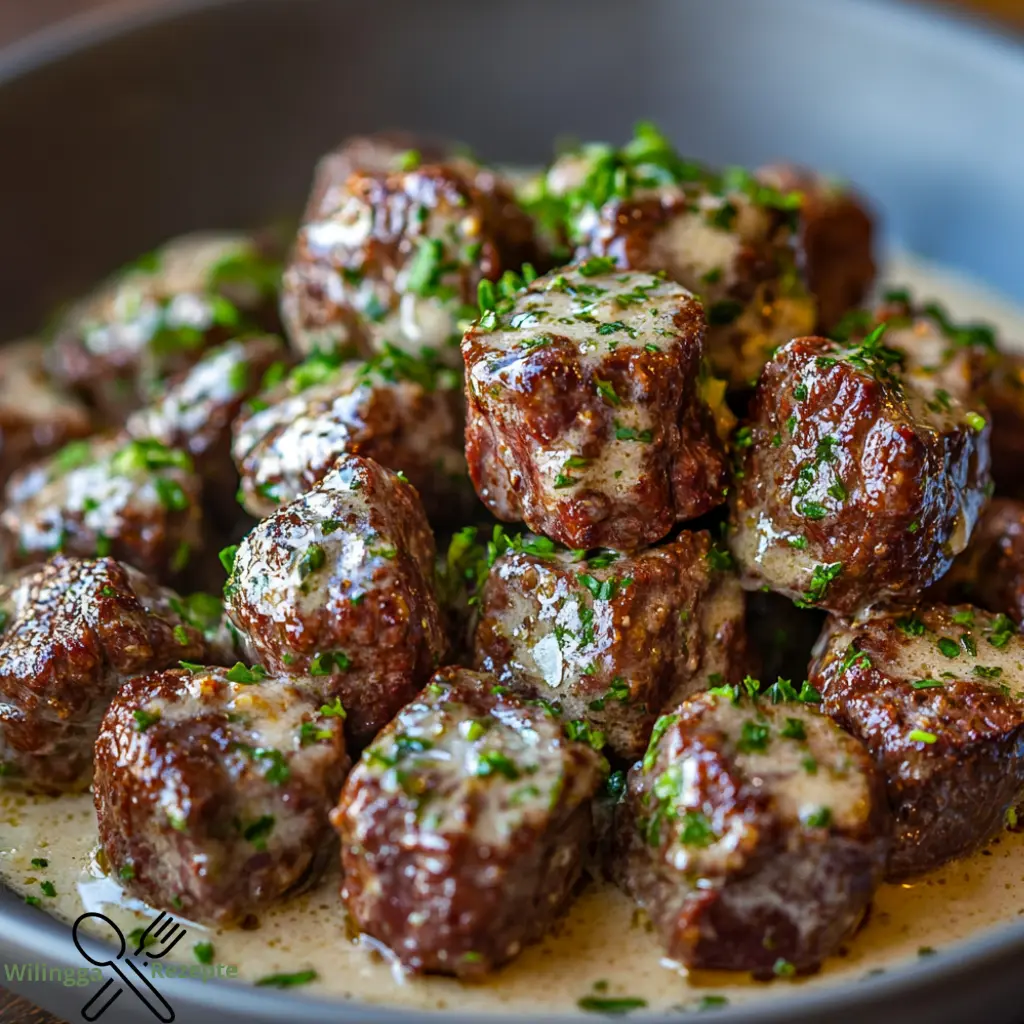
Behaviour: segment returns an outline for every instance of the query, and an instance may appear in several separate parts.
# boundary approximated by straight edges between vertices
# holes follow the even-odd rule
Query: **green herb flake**
[[[227,673],[226,678],[232,682],[249,685],[260,683],[266,679],[268,675],[267,669],[263,666],[258,664],[248,667],[241,662],[237,662]]]
[[[278,973],[265,976],[256,980],[254,984],[258,986],[284,988],[291,988],[307,984],[317,979],[318,975],[314,969],[291,973]]]
[[[200,942],[193,945],[193,953],[197,961],[201,964],[208,965],[213,963],[214,951],[214,947],[212,943],[208,942]]]
[[[143,733],[154,724],[159,721],[161,716],[159,711],[155,712],[148,712],[142,709],[138,709],[132,712],[137,731]]]
[[[596,996],[586,996],[578,1000],[577,1005],[579,1009],[585,1012],[598,1013],[611,1016],[626,1015],[636,1010],[646,1008],[648,1004],[646,1000],[638,997],[630,997],[608,998]]]

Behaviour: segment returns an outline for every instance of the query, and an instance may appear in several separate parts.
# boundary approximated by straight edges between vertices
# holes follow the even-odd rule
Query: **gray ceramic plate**
[[[0,338],[31,329],[57,304],[114,266],[170,235],[194,228],[246,226],[297,210],[315,157],[348,132],[396,125],[465,139],[488,158],[519,163],[544,160],[556,135],[620,139],[640,116],[655,119],[688,151],[712,160],[756,164],[782,155],[846,175],[878,201],[893,237],[913,251],[966,270],[1024,302],[1024,48],[972,25],[906,5],[864,0],[282,0],[169,3],[130,19],[93,18],[42,36],[0,56]],[[1023,991],[1024,923],[967,942],[951,956],[927,959],[850,986],[718,1012],[715,1021],[943,1022],[1020,1020]],[[409,1021],[412,1015],[228,985],[166,982],[161,988],[182,1021]],[[67,928],[0,892],[0,962],[43,961],[81,966]],[[83,990],[31,984],[24,994],[70,1019],[78,1019]],[[140,1019],[132,1006],[113,1005],[104,1024]]]

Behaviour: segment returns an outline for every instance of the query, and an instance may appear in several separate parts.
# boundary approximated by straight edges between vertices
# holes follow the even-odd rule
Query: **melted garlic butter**
[[[240,978],[254,980],[268,974],[314,969],[319,978],[302,991],[411,1009],[457,1009],[462,1012],[568,1012],[599,980],[608,983],[600,995],[642,997],[653,1010],[692,1006],[707,994],[726,996],[731,1004],[792,995],[792,984],[811,991],[892,968],[933,946],[940,953],[959,942],[1024,915],[1024,836],[1005,833],[982,852],[907,884],[882,886],[868,920],[843,955],[830,959],[818,976],[793,982],[753,983],[747,976],[705,972],[690,975],[662,961],[660,948],[622,893],[603,883],[590,882],[552,934],[486,982],[465,985],[443,978],[402,979],[382,956],[350,940],[338,896],[337,867],[314,889],[262,915],[256,930],[207,930],[187,922],[189,933],[171,957],[193,965],[192,944],[212,941],[215,964],[236,965]],[[0,879],[14,891],[41,898],[42,910],[69,922],[85,911],[103,911],[126,932],[146,925],[156,912],[125,895],[116,881],[105,877],[96,860],[96,825],[91,796],[48,798],[0,790]],[[921,263],[901,259],[890,265],[888,279],[928,297],[939,297],[958,318],[985,318],[999,325],[1008,343],[1024,344],[1024,313],[979,289]],[[45,897],[39,885],[51,881],[57,896]],[[34,857],[49,861],[45,869],[31,867]]]

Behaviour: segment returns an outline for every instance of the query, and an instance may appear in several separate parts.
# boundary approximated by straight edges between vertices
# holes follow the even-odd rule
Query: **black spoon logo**
[[[144,957],[142,966],[147,968],[150,960],[160,959],[168,954],[186,933],[186,929],[163,912],[150,923],[140,938],[138,947],[132,956],[127,956],[127,942],[118,925],[103,914],[91,912],[82,915],[74,922],[73,933],[74,943],[85,960],[97,967],[111,969],[117,978],[108,978],[81,1010],[82,1017],[89,1022],[97,1020],[120,996],[126,988],[163,1024],[171,1024],[175,1018],[174,1012],[136,963],[136,958]],[[83,946],[79,932],[82,925],[87,919],[97,919],[113,936],[112,944],[119,950],[110,960],[95,959]]]

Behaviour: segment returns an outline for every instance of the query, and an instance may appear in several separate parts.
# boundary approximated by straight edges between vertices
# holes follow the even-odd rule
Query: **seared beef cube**
[[[351,349],[365,356],[382,349],[386,341],[415,356],[428,349],[448,364],[458,366],[459,321],[475,312],[478,284],[483,279],[496,280],[507,270],[516,270],[535,255],[530,221],[495,177],[459,162],[418,166],[392,172],[357,170],[349,174],[342,160],[336,168],[325,165],[315,187],[315,201],[308,210],[283,284],[282,313],[292,343],[301,351]],[[346,176],[331,184],[322,177],[337,168]]]
[[[996,499],[986,507],[966,549],[955,561],[952,568],[929,592],[928,597],[933,600],[948,602],[966,601],[996,613],[1002,613],[1009,617],[1017,628],[1024,628],[1024,502],[1007,499]]]
[[[737,488],[732,497],[732,549],[749,589],[766,586],[799,602],[849,614],[896,596],[908,600],[942,576],[968,541],[986,499],[989,483],[989,423],[973,406],[974,393],[964,385],[956,361],[941,368],[927,361],[927,349],[874,333],[858,345],[846,345],[815,338],[796,339],[782,348],[767,366],[753,400]]]
[[[121,688],[104,717],[96,745],[94,793],[101,845],[113,876],[133,895],[153,906],[210,924],[232,924],[315,879],[335,846],[328,817],[349,767],[344,738],[344,707],[337,701],[327,702],[311,681],[246,675],[239,666],[231,670],[198,667],[139,676]]]
[[[882,877],[889,844],[889,826],[883,786],[865,749],[816,710],[800,703],[775,703],[711,692],[693,698],[659,720],[646,755],[629,771],[625,796],[617,811],[614,869],[623,888],[647,911],[669,957],[692,969],[746,970],[759,976],[813,970],[855,932]]]
[[[106,435],[72,443],[49,458],[13,476],[5,489],[6,506],[0,514],[0,562],[9,568],[41,562],[58,551],[83,558],[112,556],[166,583],[180,577],[192,555],[202,547],[201,482],[187,453],[167,447],[156,440]]]
[[[53,371],[60,380],[83,395],[109,425],[120,426],[126,414],[162,395],[167,381],[193,365],[207,349],[245,331],[276,326],[274,307],[279,271],[258,244],[246,235],[198,234],[179,237],[115,274],[67,312],[57,329],[50,355]]]
[[[703,322],[700,304],[684,289],[653,274],[609,272],[609,261],[599,258],[538,280],[484,315],[463,339],[468,407],[466,449],[470,473],[481,500],[503,521],[524,520],[532,529],[573,548],[607,547],[633,551],[660,540],[679,522],[695,517],[722,503],[726,494],[727,462],[715,417],[723,409],[720,383],[706,377],[703,364]]]
[[[515,957],[524,946],[541,938],[571,897],[592,832],[591,802],[607,768],[603,758],[586,744],[566,738],[558,719],[505,693],[494,678],[462,669],[446,669],[378,736],[349,777],[331,819],[342,840],[343,898],[356,927],[385,945],[410,970],[470,977],[487,973]]]
[[[246,402],[258,392],[266,373],[275,374],[286,367],[289,358],[280,340],[272,336],[254,336],[233,341],[210,352],[169,386],[165,394],[151,405],[134,413],[126,424],[127,434],[141,439],[152,438],[169,447],[188,452],[203,478],[205,503],[222,517],[229,517],[235,510],[235,495],[238,483],[231,456],[231,427]]]
[[[465,462],[463,401],[460,376],[428,359],[416,359],[393,349],[367,362],[344,362],[320,355],[309,358],[285,380],[258,397],[252,413],[237,420],[234,432],[234,458],[242,479],[241,501],[253,516],[266,516],[320,482],[341,455],[358,453],[405,475],[418,490],[430,517],[437,520],[462,519],[475,500]]]
[[[85,408],[72,396],[61,392],[48,377],[43,365],[44,347],[40,341],[27,340],[0,347],[0,489],[16,470],[49,454],[73,440],[87,436],[91,431],[91,417]]]
[[[186,599],[154,583],[138,571],[108,558],[84,561],[58,555],[46,565],[22,571],[0,590],[0,774],[13,781],[50,792],[87,787],[92,773],[93,745],[108,704],[125,681],[136,674],[164,669],[180,661],[217,661],[225,655],[214,640],[219,608],[213,599]]]
[[[897,879],[925,871],[980,848],[1001,829],[1006,813],[1024,796],[1024,644],[1008,618],[965,606],[934,605],[888,612],[852,625],[834,618],[822,635],[810,679],[823,695],[823,709],[841,726],[864,742],[885,776],[896,825],[895,843],[888,865],[889,877]]]
[[[873,216],[861,197],[844,186],[806,169],[789,165],[774,165],[757,170],[758,180],[786,195],[799,194],[799,248],[808,285],[817,302],[817,329],[827,331],[837,323],[843,315],[860,304],[871,289],[875,276]]]
[[[620,150],[595,145],[563,158],[549,174],[547,202],[561,208],[568,239],[576,245],[575,258],[611,257],[621,269],[650,272],[665,271],[669,278],[703,297],[708,324],[707,351],[713,370],[736,388],[749,387],[776,346],[814,329],[817,318],[815,298],[804,279],[799,242],[801,193],[781,193],[738,168],[719,174],[681,157],[651,125],[640,125],[635,139]]]
[[[476,664],[519,694],[557,704],[568,720],[581,720],[605,735],[612,753],[632,760],[642,755],[658,714],[690,694],[724,682],[738,682],[746,672],[743,592],[735,576],[726,570],[729,554],[713,547],[708,533],[683,533],[674,542],[627,557],[604,551],[588,557],[558,549],[542,538],[521,539],[493,565],[482,595],[475,649]]]
[[[992,469],[996,493],[1017,498],[1024,498],[1024,355],[1000,353],[995,357],[991,374],[983,390],[984,399],[990,411],[993,424],[992,443]]]
[[[433,588],[435,542],[414,487],[369,459],[345,455],[317,486],[263,520],[239,545],[225,592],[228,615],[247,657],[275,673],[323,676],[327,694],[340,697],[348,712],[346,727],[351,748],[360,750],[424,684],[445,653],[446,639]]]
[[[304,223],[318,219],[322,211],[336,206],[339,194],[345,187],[350,176],[357,172],[380,174],[412,169],[425,161],[431,163],[441,162],[452,154],[452,147],[437,139],[403,131],[387,131],[349,137],[318,160],[311,190],[303,218]]]

